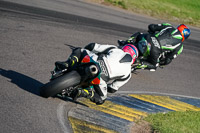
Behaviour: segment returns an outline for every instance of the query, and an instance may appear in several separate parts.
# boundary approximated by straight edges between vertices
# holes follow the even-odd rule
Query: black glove
[[[135,42],[135,40],[125,40],[127,41],[122,40],[118,40],[118,42],[119,46],[123,46],[127,44],[134,44]]]
[[[120,46],[124,46],[126,43],[126,41],[120,40],[118,40],[119,47]]]

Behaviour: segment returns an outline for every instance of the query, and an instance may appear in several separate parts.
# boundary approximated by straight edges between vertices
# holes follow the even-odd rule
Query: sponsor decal
[[[97,61],[99,64],[102,72],[100,73],[103,74],[106,76],[108,76],[108,72],[104,62],[103,60],[99,60]]]
[[[156,38],[155,37],[151,37],[153,44],[154,42],[155,47],[159,48],[160,50],[160,45]]]

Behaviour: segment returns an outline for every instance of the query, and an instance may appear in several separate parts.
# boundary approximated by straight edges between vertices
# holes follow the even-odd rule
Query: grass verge
[[[109,4],[128,10],[133,12],[147,15],[152,16],[157,18],[162,19],[168,20],[174,22],[187,24],[192,25],[198,27],[200,27],[200,0],[92,0],[94,1],[105,4]]]
[[[154,132],[167,133],[200,133],[200,112],[188,111],[184,112],[170,112],[163,114],[165,113],[160,113],[148,115],[144,120],[150,123],[152,127]]]

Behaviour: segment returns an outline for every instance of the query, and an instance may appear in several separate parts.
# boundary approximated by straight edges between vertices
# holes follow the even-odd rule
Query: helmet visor
[[[138,48],[142,55],[143,54],[146,52],[147,48],[147,41],[146,40],[142,40],[138,42]]]
[[[185,39],[187,39],[190,35],[190,29],[184,29],[183,32]]]

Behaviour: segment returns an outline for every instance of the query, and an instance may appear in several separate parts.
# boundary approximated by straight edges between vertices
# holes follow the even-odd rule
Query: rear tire
[[[81,76],[75,71],[71,71],[73,72],[70,72],[59,77],[47,83],[40,88],[40,94],[41,96],[46,98],[49,97],[55,96],[55,95],[60,93],[66,88],[77,85],[79,84],[81,80]]]

